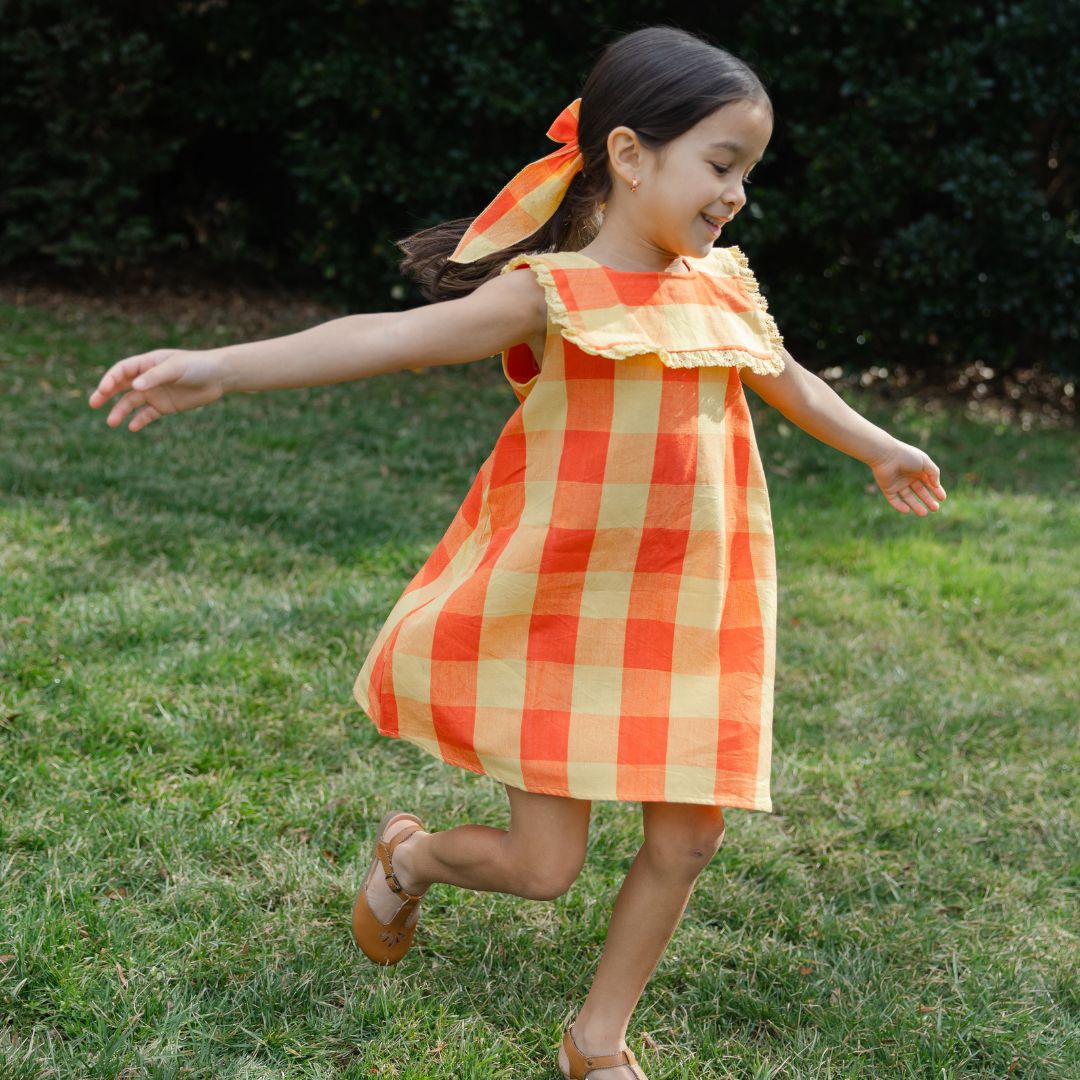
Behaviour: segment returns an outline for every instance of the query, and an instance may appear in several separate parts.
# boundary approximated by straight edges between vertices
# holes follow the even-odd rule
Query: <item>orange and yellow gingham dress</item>
[[[699,803],[771,812],[770,775],[776,615],[776,572],[769,496],[739,370],[778,375],[784,368],[781,337],[741,249],[730,246],[684,262],[690,271],[630,272],[611,269],[576,251],[515,256],[500,272],[529,268],[546,290],[549,325],[540,370],[527,343],[502,353],[503,371],[519,401],[442,539],[392,608],[355,680],[353,695],[383,735],[407,740],[440,759],[527,791],[585,799]]]

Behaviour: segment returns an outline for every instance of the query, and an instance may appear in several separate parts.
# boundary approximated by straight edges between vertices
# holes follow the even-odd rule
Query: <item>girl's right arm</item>
[[[137,408],[128,430],[137,431],[161,416],[206,405],[229,393],[333,384],[409,368],[454,364],[484,359],[543,333],[547,318],[544,292],[532,273],[508,273],[491,278],[464,297],[397,312],[379,312],[345,316],[291,335],[204,351],[161,349],[120,360],[105,373],[88,401],[94,409],[119,392],[127,391],[110,412],[106,422],[113,428]]]

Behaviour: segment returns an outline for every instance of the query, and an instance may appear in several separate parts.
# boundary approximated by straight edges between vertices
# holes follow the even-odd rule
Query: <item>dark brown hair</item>
[[[662,156],[663,148],[720,107],[739,101],[757,101],[773,109],[761,80],[747,63],[701,37],[674,26],[651,26],[628,33],[608,45],[592,69],[579,96],[578,137],[584,166],[573,178],[560,205],[550,219],[525,240],[467,264],[447,262],[474,217],[455,219],[420,231],[395,243],[406,254],[399,268],[417,279],[427,300],[440,301],[466,295],[497,273],[516,254],[581,249],[595,236],[600,224],[599,206],[610,195],[612,183],[608,166],[607,137],[613,128],[624,125],[633,129],[644,146]]]

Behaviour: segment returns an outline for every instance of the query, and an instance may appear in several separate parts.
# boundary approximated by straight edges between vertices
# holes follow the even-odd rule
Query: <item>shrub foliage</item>
[[[1075,374],[1078,350],[1080,5],[1070,0],[937,3],[933,0],[767,0],[719,8],[660,0],[527,3],[523,0],[324,0],[311,4],[216,0],[155,4],[85,0],[15,0],[0,8],[0,135],[8,152],[0,159],[0,271],[119,281],[132,274],[190,272],[311,289],[321,298],[362,310],[415,306],[423,300],[397,271],[394,239],[441,220],[476,213],[518,167],[554,149],[543,132],[578,89],[605,42],[639,26],[666,22],[699,33],[748,60],[762,76],[777,111],[775,134],[729,241],[747,250],[792,353],[809,366],[891,364],[941,370],[978,361],[996,369],[1033,365]]]

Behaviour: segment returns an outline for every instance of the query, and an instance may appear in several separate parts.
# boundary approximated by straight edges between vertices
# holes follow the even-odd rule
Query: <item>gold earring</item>
[[[639,178],[635,176],[630,187],[631,192],[635,193],[640,183]]]

